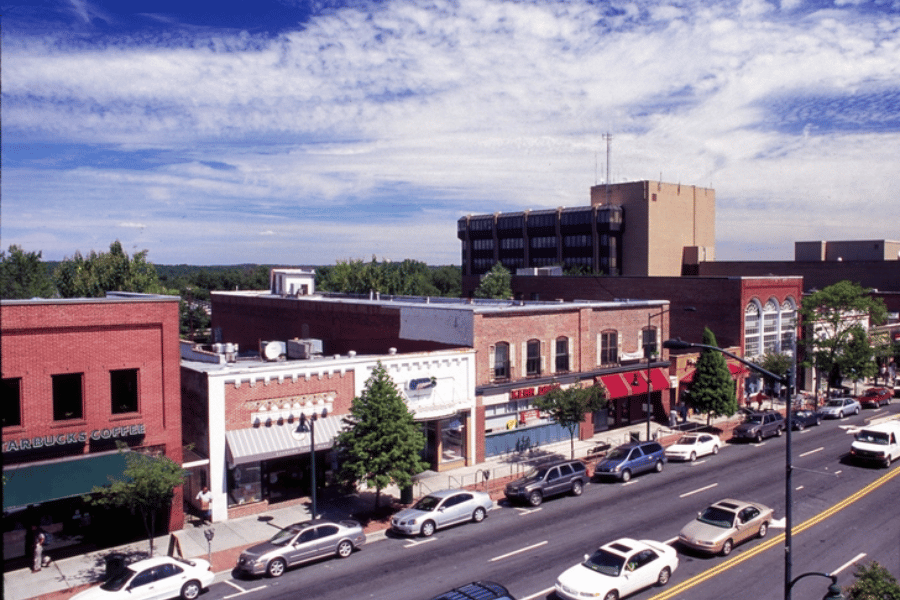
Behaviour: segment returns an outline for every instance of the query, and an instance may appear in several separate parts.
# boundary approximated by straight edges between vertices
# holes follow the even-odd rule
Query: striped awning
[[[311,433],[298,431],[298,422],[290,423],[262,425],[245,429],[226,431],[227,451],[227,460],[230,465],[235,465],[282,457],[310,453]],[[324,450],[333,447],[336,436],[343,428],[343,418],[339,416],[329,416],[315,420],[315,450]]]

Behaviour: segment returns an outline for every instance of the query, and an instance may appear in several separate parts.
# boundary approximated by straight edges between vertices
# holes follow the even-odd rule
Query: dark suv
[[[516,600],[505,587],[497,583],[488,581],[478,581],[452,590],[436,597],[431,600],[469,600],[473,599],[482,600]]]
[[[606,456],[596,467],[594,473],[597,478],[615,478],[625,482],[629,481],[633,475],[653,470],[659,472],[663,470],[663,466],[666,461],[664,449],[661,444],[655,441],[643,441],[624,444],[613,449]]]
[[[748,414],[744,421],[733,430],[733,439],[744,440],[752,440],[760,443],[764,438],[774,436],[780,436],[785,428],[784,418],[781,413],[774,411],[765,411],[761,412],[752,412]]]
[[[571,492],[574,496],[580,495],[588,481],[585,464],[579,460],[568,460],[535,466],[528,471],[523,478],[508,483],[505,488],[505,497],[511,501],[526,501],[533,506],[540,505],[545,497]]]

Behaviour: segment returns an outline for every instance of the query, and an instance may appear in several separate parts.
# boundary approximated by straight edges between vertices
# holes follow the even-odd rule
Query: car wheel
[[[631,478],[631,474],[630,470],[627,469],[622,472],[621,479],[624,482],[629,482]]]
[[[275,578],[280,577],[284,573],[286,568],[286,564],[284,560],[280,558],[276,558],[269,563],[267,569],[267,574],[271,577]]]
[[[619,598],[618,592],[614,590],[611,590],[613,591],[608,592],[606,596],[605,595],[604,600],[618,600]]]
[[[727,539],[723,545],[721,552],[722,556],[728,556],[731,552],[733,548],[733,542],[731,539]]]
[[[543,499],[542,494],[540,491],[535,490],[529,494],[528,499],[531,506],[539,506],[542,502]]]
[[[755,437],[756,444],[757,443],[761,443],[763,439],[763,437],[761,433],[757,433]]]
[[[434,522],[430,520],[423,522],[421,529],[421,535],[425,537],[430,537],[434,533],[436,528]]]
[[[764,522],[760,525],[760,527],[758,532],[758,536],[759,538],[763,538],[766,536],[768,528],[768,523]]]
[[[195,580],[191,580],[184,584],[181,589],[180,595],[183,600],[194,600],[201,594],[201,586],[199,582]]]
[[[657,461],[654,468],[657,473],[661,472],[663,469],[663,463],[660,459],[659,461]]]
[[[691,462],[695,462],[697,457],[695,452],[693,452],[690,454],[689,461]]]
[[[347,540],[343,540],[338,544],[336,552],[337,556],[344,558],[349,557],[352,553],[354,548],[352,543]]]
[[[657,583],[658,586],[665,586],[668,582],[671,576],[671,572],[669,568],[665,566],[660,572],[658,576]]]
[[[712,450],[712,454],[715,455],[717,455],[719,451],[719,449],[718,445],[714,445]]]
[[[479,507],[474,510],[473,514],[472,519],[475,523],[480,523],[485,519],[486,513],[485,508]]]
[[[583,491],[583,485],[581,481],[577,480],[573,482],[571,491],[574,496],[580,496]]]

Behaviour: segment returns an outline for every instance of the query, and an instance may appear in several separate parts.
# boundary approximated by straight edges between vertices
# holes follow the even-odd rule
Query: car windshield
[[[683,436],[675,443],[678,445],[693,445],[697,443],[699,438],[696,436]]]
[[[622,460],[628,457],[630,449],[626,448],[624,449],[620,447],[612,450],[607,454],[606,458],[609,460]]]
[[[710,506],[697,518],[700,522],[722,528],[732,528],[734,521],[735,513],[714,506]]]
[[[862,430],[856,434],[855,438],[857,441],[881,445],[889,445],[889,437],[887,433]]]
[[[107,591],[118,591],[122,589],[131,578],[135,575],[135,571],[128,568],[126,568],[100,585],[100,589]]]
[[[587,559],[583,564],[583,566],[594,571],[608,576],[615,577],[619,576],[625,561],[625,557],[600,549]]]
[[[424,497],[417,502],[413,507],[414,509],[424,511],[433,511],[441,503],[441,499],[435,496],[430,495]]]
[[[285,545],[291,541],[302,529],[299,527],[289,527],[281,530],[270,539],[270,543],[277,545]]]

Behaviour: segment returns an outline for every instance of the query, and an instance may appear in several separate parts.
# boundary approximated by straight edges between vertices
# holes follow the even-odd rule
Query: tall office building
[[[462,243],[462,276],[477,276],[487,272],[498,261],[514,273],[517,269],[556,266],[566,269],[579,266],[593,272],[612,275],[655,276],[677,276],[694,273],[699,262],[713,260],[715,240],[715,193],[712,189],[649,181],[592,186],[590,206],[465,216],[458,221],[458,236]]]

